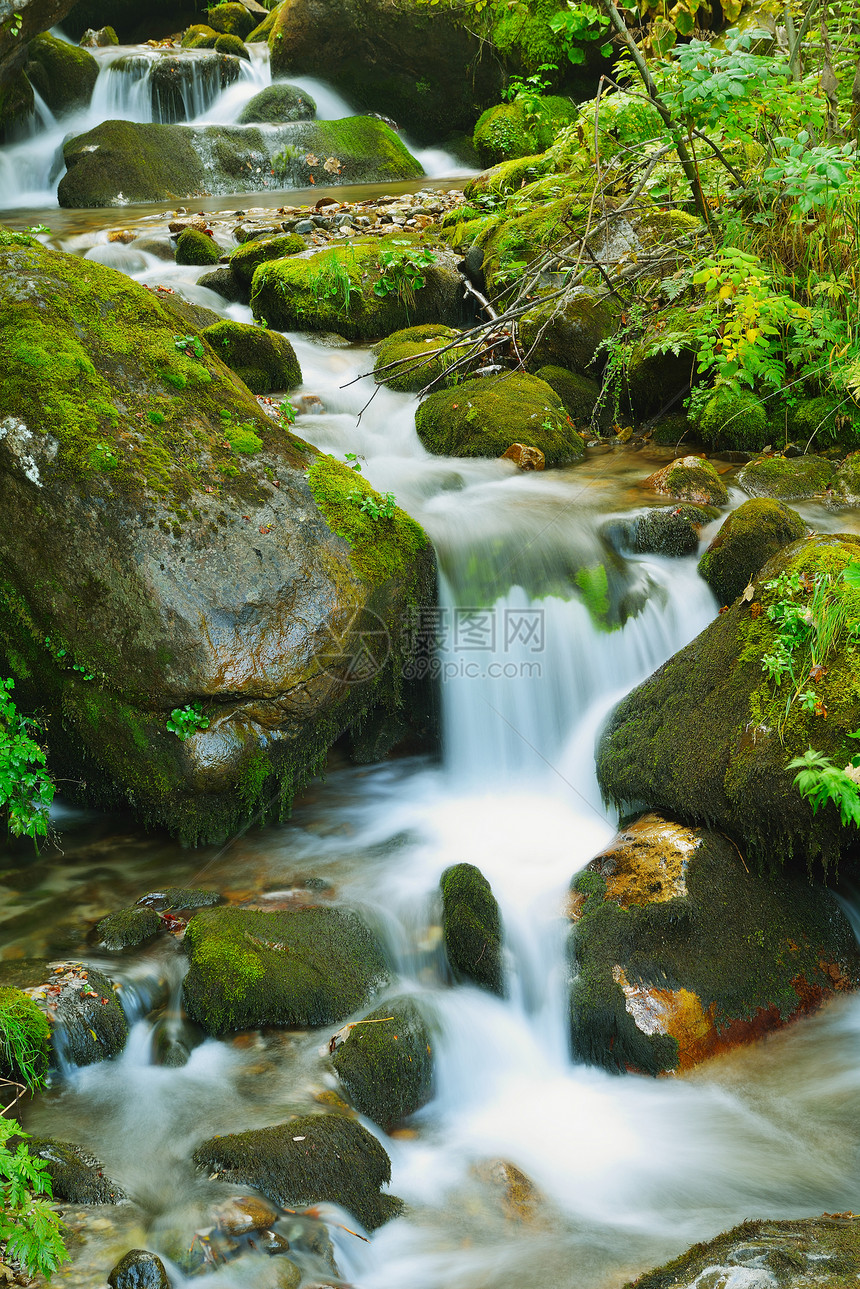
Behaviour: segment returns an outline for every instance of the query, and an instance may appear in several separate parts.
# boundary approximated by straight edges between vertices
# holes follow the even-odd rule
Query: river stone
[[[677,459],[646,478],[641,485],[645,489],[683,501],[712,506],[724,506],[728,504],[728,490],[713,465],[702,457],[686,456]]]
[[[441,878],[443,939],[450,967],[456,980],[470,982],[501,996],[505,993],[502,957],[502,930],[499,909],[489,884],[478,868],[471,864],[461,863],[446,869]]]
[[[279,391],[292,390],[302,382],[302,374],[297,357],[289,340],[277,332],[230,320],[223,320],[201,331],[201,335],[222,359],[257,396]]]
[[[835,993],[860,984],[860,951],[844,913],[829,891],[802,878],[751,874],[734,844],[718,832],[684,827],[657,814],[647,814],[623,829],[573,882],[571,956],[574,971],[570,1009],[573,1050],[581,1059],[612,1069],[654,1074],[668,1070],[687,1070],[710,1057],[757,1038],[816,1008]]]
[[[14,9],[10,7],[0,27],[0,130],[8,123],[34,112],[33,88],[24,73],[22,66],[28,44],[62,20],[73,6],[70,0],[16,0]],[[20,27],[8,20],[13,14],[22,21]]]
[[[184,940],[191,964],[182,989],[187,1014],[211,1034],[270,1025],[306,1027],[340,1022],[365,1003],[388,978],[388,967],[380,943],[355,912],[341,908],[309,907],[292,910],[269,912],[226,908],[201,910],[190,923]]]
[[[400,997],[391,1000],[348,1027],[348,1033],[335,1049],[333,1063],[338,1076],[352,1103],[359,1111],[389,1132],[427,1102],[431,1097],[433,1070],[430,1036],[418,1006],[410,997]]]
[[[273,79],[287,78],[294,72],[323,78],[360,109],[380,113],[393,119],[421,143],[437,142],[455,132],[472,132],[477,110],[500,101],[502,84],[501,61],[487,56],[485,41],[471,30],[470,15],[453,7],[428,8],[412,0],[285,0],[279,6],[268,37]]]
[[[544,454],[547,465],[560,465],[581,459],[584,454],[583,439],[576,433],[559,397],[545,382],[523,372],[467,379],[459,385],[432,393],[420,404],[416,413],[416,430],[427,451],[442,455],[460,457],[499,457],[515,442],[537,448]]]
[[[99,62],[86,50],[75,47],[49,34],[43,34],[30,42],[27,53],[26,75],[56,117],[84,109],[88,107],[99,72]]]
[[[744,591],[749,582],[764,564],[783,547],[805,535],[807,526],[799,514],[783,504],[769,499],[754,499],[744,503],[727,517],[698,564],[699,573],[711,588],[721,604],[728,604]]]
[[[810,1285],[830,1289],[853,1289],[860,1277],[860,1218],[850,1212],[803,1219],[748,1221],[706,1243],[699,1243],[666,1265],[646,1273],[629,1285],[628,1289],[776,1289],[809,1289]]]
[[[161,1259],[152,1252],[136,1249],[128,1252],[113,1268],[107,1278],[111,1289],[170,1289],[170,1282]]]
[[[29,1154],[43,1163],[51,1179],[53,1198],[73,1204],[117,1204],[127,1199],[121,1188],[104,1175],[103,1165],[86,1151],[71,1143],[48,1138],[30,1138],[25,1144]]]
[[[180,54],[174,51],[160,53],[154,58],[150,55],[125,55],[111,63],[112,73],[124,73],[139,80],[147,76],[153,117],[163,125],[187,121],[189,105],[193,117],[201,102],[212,104],[221,92],[237,81],[241,74],[239,58],[218,51],[208,55]]]
[[[283,814],[293,793],[316,772],[332,743],[380,702],[401,706],[405,641],[399,625],[407,603],[433,603],[433,555],[420,528],[400,510],[376,522],[351,499],[357,490],[372,500],[379,496],[342,463],[321,455],[263,413],[253,396],[205,342],[176,345],[177,318],[154,292],[101,265],[35,245],[0,248],[0,353],[6,403],[0,423],[0,508],[6,520],[0,534],[0,674],[14,675],[23,710],[51,710],[51,765],[81,798],[100,805],[127,803],[139,818],[165,826],[189,843],[224,838],[246,821]],[[201,703],[201,720],[183,740],[167,727],[173,711],[186,714]]]
[[[744,466],[737,478],[737,483],[749,496],[774,498],[784,501],[796,501],[828,496],[835,469],[834,464],[822,457],[809,455],[792,458],[776,457],[772,456],[759,458]]]
[[[545,381],[558,395],[575,425],[588,429],[595,419],[603,426],[609,422],[608,410],[601,410],[599,406],[601,391],[600,383],[589,377],[578,374],[561,367],[547,365],[542,367],[535,373],[537,377]]]
[[[256,123],[279,124],[294,121],[312,119],[316,113],[316,104],[308,93],[296,86],[282,83],[268,86],[248,101],[236,121],[239,125]]]
[[[395,244],[379,238],[355,239],[347,244],[334,244],[311,255],[272,260],[258,265],[253,277],[251,297],[253,314],[278,330],[307,330],[337,333],[350,340],[374,340],[412,324],[431,322],[454,325],[460,320],[462,309],[460,277],[454,266],[455,257],[445,250],[434,251],[435,262],[420,268],[426,285],[416,289],[411,300],[396,290],[386,291],[380,285],[384,276],[392,274],[381,256],[393,252],[408,259],[410,255],[421,255],[427,248],[419,238],[404,229]]]
[[[178,237],[176,245],[176,263],[180,265],[197,266],[207,266],[217,262],[221,253],[220,248],[212,236],[208,235],[200,229],[190,227],[182,230]]]
[[[221,1230],[230,1235],[244,1235],[252,1232],[268,1230],[279,1217],[278,1210],[259,1197],[251,1196],[239,1196],[232,1198],[214,1212],[214,1217]],[[287,1241],[284,1253],[290,1249]]]
[[[403,181],[420,176],[424,171],[395,133],[384,123],[364,116],[334,121],[300,121],[278,126],[232,125],[165,125],[109,120],[63,144],[66,169],[58,188],[59,205],[66,207],[116,206],[131,203],[194,198],[204,194],[213,195],[307,186],[313,181],[330,185]]]
[[[718,516],[720,512],[714,508],[683,504],[678,506],[650,509],[637,515],[611,520],[603,526],[602,531],[615,550],[640,554],[656,554],[672,557],[683,557],[697,552],[702,528]]]
[[[837,809],[829,803],[815,815],[795,786],[787,763],[812,747],[845,767],[857,749],[849,736],[860,727],[860,692],[854,647],[844,630],[827,662],[824,674],[809,682],[827,717],[793,703],[787,721],[785,693],[768,680],[761,659],[774,651],[777,629],[767,612],[783,593],[766,585],[783,573],[810,580],[822,572],[836,577],[847,564],[860,561],[860,539],[851,534],[803,539],[784,548],[754,577],[751,598],[739,598],[695,639],[622,700],[610,718],[598,745],[597,770],[603,796],[618,803],[636,802],[684,820],[707,823],[731,835],[757,866],[835,864],[853,845],[853,830],[842,827]],[[860,619],[860,591],[838,584],[849,622]],[[798,604],[808,602],[802,590]]]
[[[322,1202],[340,1203],[370,1232],[401,1212],[402,1202],[380,1190],[390,1179],[392,1165],[382,1145],[356,1121],[337,1115],[322,1114],[297,1117],[277,1126],[216,1137],[202,1143],[192,1155],[197,1167],[229,1185],[250,1185],[282,1208],[302,1208]]]
[[[98,923],[95,930],[97,936],[108,950],[119,950],[137,946],[146,942],[162,931],[163,924],[157,912],[150,908],[131,908],[109,914]]]
[[[90,28],[86,30],[80,38],[79,45],[84,48],[108,47],[118,45],[119,41],[115,30],[109,25],[96,30]]]
[[[287,233],[269,237],[259,238],[253,237],[245,240],[230,256],[230,270],[242,286],[247,296],[257,266],[268,260],[281,259],[307,250],[307,244],[302,236],[296,233]]]
[[[539,302],[520,319],[519,328],[521,346],[529,355],[530,366],[537,370],[545,366],[561,368],[589,377],[593,375],[593,361],[600,345],[615,332],[617,324],[616,314],[611,304],[583,294],[561,302],[555,299],[544,304]]]
[[[128,1034],[128,1024],[112,983],[103,973],[79,962],[57,963],[35,958],[0,962],[0,985],[24,990],[47,1015],[52,1025],[52,1042],[58,1065],[69,1062],[77,1066],[89,1065],[117,1055],[122,1049]]]
[[[375,346],[376,358],[374,370],[376,382],[402,392],[416,392],[433,383],[434,390],[458,382],[464,373],[462,367],[445,376],[448,368],[459,359],[466,356],[468,346],[455,345],[460,333],[453,328],[431,323],[397,331]]]
[[[167,909],[175,911],[191,910],[218,905],[223,898],[218,891],[195,888],[177,888],[171,887],[161,891],[148,893],[137,900],[137,905],[160,911]]]
[[[242,3],[228,2],[218,4],[208,9],[207,16],[208,25],[217,32],[236,36],[244,40],[258,24],[258,20]]]
[[[215,292],[229,302],[248,303],[248,289],[229,266],[223,266],[198,278],[198,285]]]

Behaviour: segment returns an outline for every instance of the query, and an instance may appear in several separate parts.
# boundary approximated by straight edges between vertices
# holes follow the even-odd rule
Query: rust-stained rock
[[[499,1196],[505,1216],[510,1220],[532,1225],[538,1221],[545,1203],[544,1197],[529,1177],[509,1161],[500,1158],[482,1162],[474,1167],[475,1176],[490,1186]]]
[[[713,465],[703,458],[694,456],[686,456],[678,459],[643,480],[642,487],[656,493],[673,497],[678,500],[706,505],[724,506],[728,504],[728,490]]]
[[[520,469],[524,471],[545,469],[545,459],[544,454],[540,449],[519,443],[515,443],[503,453],[501,459],[511,460]]]

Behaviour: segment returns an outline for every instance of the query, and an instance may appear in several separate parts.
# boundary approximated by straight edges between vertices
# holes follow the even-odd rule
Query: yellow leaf
[[[755,342],[759,334],[759,329],[755,328],[751,328],[746,331],[746,338],[751,344]]]
[[[730,298],[735,292],[735,287],[727,283],[722,286],[719,291],[719,297],[724,300]]]

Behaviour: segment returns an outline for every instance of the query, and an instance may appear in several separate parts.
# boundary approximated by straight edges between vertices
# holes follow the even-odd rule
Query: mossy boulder
[[[614,1071],[630,1070],[653,1075],[669,1070],[686,1070],[719,1053],[755,1039],[814,1009],[830,996],[860,984],[860,952],[845,915],[829,891],[802,878],[749,873],[733,842],[716,831],[687,828],[657,814],[648,814],[627,826],[573,882],[571,1029],[575,1055]]]
[[[359,1123],[342,1115],[305,1115],[273,1127],[216,1137],[202,1143],[192,1157],[197,1167],[231,1185],[252,1186],[282,1208],[300,1209],[324,1202],[339,1204],[359,1220],[367,1231],[373,1231],[402,1210],[402,1202],[380,1190],[391,1178],[390,1160],[381,1144]]]
[[[137,900],[137,906],[158,910],[184,911],[216,906],[221,902],[222,898],[218,891],[199,888],[183,888],[169,887],[162,891],[151,892]]]
[[[46,1016],[29,995],[17,987],[0,985],[0,1079],[18,1082],[30,1087],[39,1085],[47,1074],[51,1045],[50,1027]]]
[[[738,485],[751,497],[765,497],[788,501],[810,500],[817,497],[828,498],[836,468],[833,462],[819,456],[809,455],[790,458],[778,456],[761,457],[745,465],[737,477]]]
[[[703,457],[686,456],[677,459],[654,473],[644,480],[641,486],[656,493],[673,497],[677,500],[718,507],[728,505],[728,490],[713,465]]]
[[[473,142],[482,166],[489,167],[504,161],[542,153],[551,145],[558,131],[577,118],[578,110],[569,99],[546,95],[535,102],[533,116],[527,116],[521,104],[515,101],[491,107],[482,114],[475,127]]]
[[[190,57],[179,54],[162,54],[153,60],[152,55],[132,54],[122,56],[111,63],[112,73],[123,73],[137,81],[145,80],[151,102],[153,119],[166,124],[185,121],[190,107],[193,115],[201,101],[211,103],[240,76],[240,63],[237,57],[214,52],[210,55]]]
[[[204,266],[216,263],[220,257],[221,252],[218,245],[211,236],[196,228],[186,228],[179,235],[176,246],[176,263],[182,265],[195,265]]]
[[[245,106],[237,119],[238,125],[256,123],[279,124],[295,121],[312,119],[316,113],[316,104],[307,92],[293,85],[284,83],[269,86],[253,97]]]
[[[289,78],[291,73],[322,77],[361,110],[381,112],[422,143],[437,142],[458,131],[471,132],[479,111],[500,99],[503,78],[500,63],[487,55],[486,43],[472,28],[471,15],[452,7],[427,9],[411,0],[282,0],[269,36],[273,79]]]
[[[302,382],[302,373],[292,345],[285,336],[256,326],[230,321],[222,321],[201,331],[202,336],[255,395],[266,394],[276,391],[291,390]]]
[[[107,1059],[121,1052],[128,1034],[128,1024],[112,983],[103,973],[80,963],[57,963],[36,959],[23,959],[0,963],[0,987],[24,991],[50,1021],[55,1063],[61,1068],[69,1064],[84,1066]]]
[[[243,5],[239,3],[221,3],[207,10],[208,25],[217,32],[239,37],[243,41],[258,24],[255,16]]]
[[[53,1198],[71,1204],[118,1204],[127,1199],[119,1185],[104,1175],[104,1167],[97,1159],[80,1147],[71,1143],[50,1138],[33,1137],[25,1142],[28,1153],[43,1164],[51,1178]]]
[[[430,252],[434,259],[425,264],[426,246],[415,236],[405,236],[389,243],[387,239],[359,239],[344,245],[335,245],[306,257],[274,260],[260,264],[252,278],[251,305],[255,317],[265,317],[270,325],[280,330],[306,330],[334,332],[354,340],[376,339],[412,325],[430,322],[453,324],[459,321],[462,291],[452,256],[446,252]],[[418,264],[425,285],[412,290],[398,263]],[[381,286],[384,276],[393,284],[389,291]]]
[[[853,507],[860,507],[860,452],[851,453],[841,464],[831,485],[833,498],[837,503]]]
[[[735,392],[724,387],[713,394],[705,406],[698,422],[699,433],[706,446],[715,449],[727,449],[756,452],[773,442],[774,430],[768,419],[764,404],[752,391],[746,390]]]
[[[697,552],[702,528],[720,514],[715,508],[682,504],[677,506],[653,508],[639,514],[609,521],[602,530],[616,551],[639,554],[656,554],[671,557],[683,557]]]
[[[502,929],[500,912],[489,883],[477,867],[467,863],[461,863],[446,869],[441,878],[443,941],[451,970],[456,980],[471,983],[501,996],[505,993],[502,947]]]
[[[300,234],[289,233],[273,237],[253,238],[239,246],[230,256],[230,268],[244,288],[247,294],[250,288],[254,273],[260,264],[272,259],[282,259],[303,252],[307,249],[307,244]]]
[[[23,69],[19,69],[4,79],[0,79],[0,141],[6,141],[6,127],[32,116],[35,110],[35,102],[33,88]]]
[[[707,1242],[698,1243],[670,1262],[637,1278],[627,1289],[702,1289],[706,1286],[744,1286],[748,1289],[767,1289],[778,1284],[783,1289],[804,1289],[814,1284],[824,1289],[853,1289],[860,1275],[860,1218],[850,1212],[817,1217],[786,1220],[748,1220]]]
[[[306,1027],[337,1023],[366,1003],[373,993],[388,977],[388,967],[379,942],[356,913],[338,908],[309,907],[294,911],[266,912],[220,908],[200,911],[190,923],[185,940],[191,963],[183,988],[186,1011],[209,1033],[218,1034],[233,1030],[271,1025]]]
[[[183,48],[197,49],[202,48],[213,48],[220,34],[207,24],[193,24],[185,30],[182,37],[181,44]]]
[[[229,302],[235,302],[248,303],[248,288],[233,271],[229,266],[222,266],[198,278],[198,285],[213,291]]]
[[[608,159],[624,149],[653,140],[668,139],[666,128],[657,110],[649,101],[639,94],[620,92],[589,99],[578,107],[583,145],[593,157],[594,149],[595,119],[598,124],[600,157]]]
[[[205,341],[176,335],[190,330],[156,294],[107,267],[35,245],[0,248],[0,357],[4,372],[5,411],[0,422],[0,504],[7,521],[0,539],[0,674],[14,676],[22,704],[52,712],[50,747],[53,771],[89,802],[131,808],[139,818],[166,826],[189,842],[224,837],[249,818],[286,813],[293,793],[317,771],[334,741],[383,703],[394,716],[403,707],[403,639],[397,624],[408,604],[433,602],[433,554],[420,527],[399,509],[375,520],[350,497],[358,488],[380,507],[384,500],[341,463],[320,455],[262,412],[252,394]],[[182,740],[167,726],[173,712],[197,711],[201,717]],[[382,643],[374,664],[355,671],[372,629]]]
[[[754,499],[746,502],[728,516],[699,562],[699,573],[712,589],[720,604],[729,604],[742,593],[755,574],[782,548],[804,536],[807,530],[802,517],[782,503],[767,499]]]
[[[430,1034],[418,1005],[409,997],[393,998],[351,1026],[345,1040],[337,1046],[333,1058],[335,1070],[352,1104],[362,1113],[389,1132],[429,1101],[432,1090],[433,1066]]]
[[[499,457],[514,443],[535,447],[544,453],[547,465],[559,465],[582,459],[584,446],[558,396],[545,382],[525,373],[510,373],[471,379],[458,386],[433,393],[419,405],[416,415],[416,428],[420,439],[429,451],[442,455],[464,457]]]
[[[23,69],[28,44],[65,18],[72,6],[69,0],[24,0],[13,9],[4,12],[4,20],[0,34],[0,132],[6,124],[33,112],[33,91]]]
[[[245,37],[246,43],[267,42],[269,37],[273,31],[276,20],[277,4],[256,27]]]
[[[603,422],[607,417],[598,410],[601,391],[601,386],[596,380],[561,367],[546,365],[537,370],[535,375],[547,383],[558,395],[566,411],[575,425],[585,430],[590,428],[596,412],[599,420]]]
[[[611,304],[583,294],[568,300],[539,303],[520,318],[520,338],[522,347],[528,354],[530,367],[536,371],[545,366],[561,367],[582,375],[593,375],[592,363],[599,347],[616,330],[616,312]]]
[[[230,34],[223,34],[218,36],[213,47],[216,53],[221,55],[250,61],[250,52],[245,44],[238,36]]]
[[[109,914],[98,923],[95,929],[96,937],[108,950],[120,950],[141,945],[163,931],[163,924],[157,912],[151,908],[130,908]]]
[[[99,71],[99,63],[87,50],[75,47],[49,34],[42,34],[30,42],[27,53],[26,75],[55,115],[60,116],[88,107]]]
[[[686,821],[705,822],[728,833],[757,864],[776,868],[781,864],[810,867],[819,862],[828,870],[854,845],[853,830],[842,826],[837,808],[829,802],[816,815],[795,786],[789,762],[812,747],[844,768],[856,750],[849,736],[860,727],[860,681],[848,625],[860,618],[860,594],[838,578],[844,567],[860,559],[860,539],[848,534],[804,539],[782,549],[753,579],[753,597],[739,599],[620,703],[611,717],[598,745],[597,774],[605,797],[619,803],[637,801]],[[816,575],[831,576],[834,596],[843,603],[844,620],[823,674],[805,681],[817,700],[812,707],[794,701],[787,710],[785,689],[770,680],[761,660],[774,653],[779,626],[767,613],[787,593],[770,584],[783,573],[799,576],[798,606],[806,604]],[[809,674],[809,652],[801,652],[793,665]]]
[[[788,425],[791,436],[805,450],[819,450],[838,443],[848,450],[856,446],[860,429],[860,410],[854,403],[833,395],[822,395],[812,398],[802,398],[789,411]]]
[[[442,374],[465,353],[464,347],[457,347],[456,342],[460,333],[454,329],[436,324],[429,324],[399,330],[376,345],[376,359],[374,367],[377,382],[403,392],[418,392],[433,381],[446,386],[463,374],[461,369],[446,378]]]

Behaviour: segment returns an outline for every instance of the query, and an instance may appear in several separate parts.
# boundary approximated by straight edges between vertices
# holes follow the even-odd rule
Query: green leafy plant
[[[334,307],[335,311],[345,314],[349,312],[353,301],[353,297],[360,294],[360,290],[354,281],[345,263],[337,252],[333,251],[319,257],[319,262],[309,270],[308,285],[316,305],[325,303]]]
[[[278,407],[278,418],[281,423],[286,426],[292,426],[295,422],[298,414],[296,409],[289,400],[284,400]]]
[[[425,269],[436,262],[436,255],[428,249],[398,250],[390,250],[386,248],[379,251],[380,278],[373,286],[374,292],[380,299],[393,294],[406,305],[407,311],[414,306],[414,293],[426,285]]]
[[[176,335],[174,338],[174,344],[176,349],[191,358],[202,359],[205,355],[205,349],[203,343],[199,337],[194,335]]]
[[[51,229],[42,223],[20,231],[15,231],[5,228],[0,228],[0,246],[12,246],[16,245],[31,246],[36,238],[41,235],[50,233]]]
[[[390,492],[383,494],[381,503],[374,494],[356,492],[349,493],[349,499],[356,504],[361,511],[367,514],[374,520],[393,518],[396,512],[397,506],[395,495]]]
[[[172,710],[166,724],[167,729],[183,742],[199,731],[207,729],[210,724],[209,718],[203,714],[201,703],[196,702],[181,708],[177,708]]]
[[[44,1162],[28,1153],[26,1142],[29,1136],[15,1119],[0,1118],[0,1191],[2,1198],[0,1209],[0,1244],[5,1245],[4,1258],[18,1263],[28,1276],[41,1275],[48,1279],[69,1256],[63,1241],[64,1224],[49,1203],[52,1196],[51,1179]],[[16,1138],[18,1143],[11,1147],[8,1143]]]
[[[23,26],[23,19],[21,13],[14,13],[12,17],[9,21],[10,25],[10,34],[14,37],[19,36]]]
[[[46,754],[34,736],[41,731],[38,722],[20,714],[10,696],[14,688],[14,680],[0,678],[0,817],[5,816],[8,831],[15,836],[29,836],[34,842],[48,834],[49,812],[55,789],[45,770]]]
[[[806,752],[792,759],[787,768],[798,771],[793,781],[803,797],[810,801],[814,814],[829,803],[833,803],[839,811],[842,824],[860,826],[860,755],[853,755],[848,766],[841,770],[830,758],[810,748]],[[860,732],[856,732],[849,737],[860,738]]]
[[[610,57],[612,53],[612,45],[606,38],[608,31],[605,16],[599,9],[588,3],[573,3],[569,2],[566,9],[551,15],[548,20],[548,25],[553,32],[562,39],[565,54],[572,64],[583,64],[587,56],[581,47],[583,43],[591,43],[601,40],[600,52],[603,57]]]
[[[559,69],[553,64],[542,64],[534,74],[524,77],[514,75],[510,77],[507,85],[502,94],[503,100],[515,103],[521,108],[526,126],[531,128],[539,121],[542,96],[552,83],[542,76],[542,72],[555,72]]]

